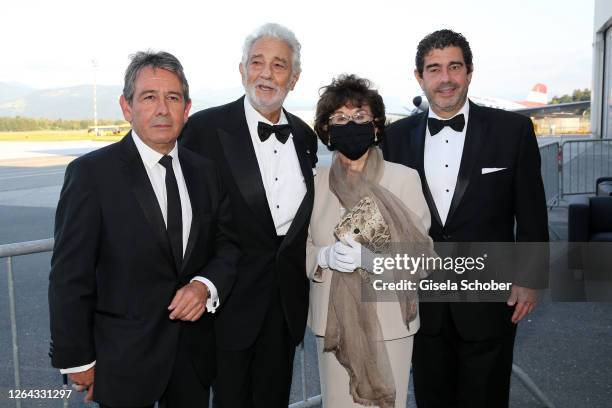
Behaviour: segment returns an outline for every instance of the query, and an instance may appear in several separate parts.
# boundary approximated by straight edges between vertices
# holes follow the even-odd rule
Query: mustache
[[[447,82],[440,84],[436,89],[436,91],[440,91],[445,90],[452,88],[457,88],[460,86],[456,83],[452,82]]]
[[[158,125],[167,126],[171,126],[172,124],[170,120],[164,119],[157,119],[159,120],[154,120],[152,124],[150,125],[155,126],[160,126]]]
[[[271,81],[263,79],[258,79],[253,85],[253,87],[261,86],[265,86],[273,89],[276,91],[278,91],[280,89],[276,84]]]

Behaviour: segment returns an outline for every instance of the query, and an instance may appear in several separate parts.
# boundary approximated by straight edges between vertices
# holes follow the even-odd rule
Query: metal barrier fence
[[[0,245],[0,258],[7,258],[7,270],[11,332],[12,349],[13,357],[14,389],[21,389],[20,367],[19,360],[19,346],[17,334],[17,325],[15,309],[15,301],[14,284],[12,264],[12,257],[52,251],[54,240],[52,238],[42,240]],[[301,346],[298,350],[298,357],[300,362],[301,382],[301,394],[302,400],[289,405],[289,408],[305,408],[319,406],[321,405],[321,395],[307,397],[306,374],[306,358],[305,347]],[[554,406],[550,399],[544,394],[524,371],[518,366],[513,364],[512,369],[512,373],[545,407],[553,408]],[[21,408],[21,399],[15,399],[15,407]],[[63,399],[63,406],[68,407],[68,399]],[[67,388],[66,383],[63,388]]]
[[[605,176],[612,176],[612,139],[594,139],[590,140],[575,140],[562,142],[562,154],[560,161],[562,166],[561,177],[560,196],[579,194],[591,194],[595,193],[595,183],[597,178]]]
[[[19,356],[19,347],[18,342],[14,286],[13,268],[12,257],[18,256],[52,251],[54,239],[45,239],[43,240],[33,241],[3,245],[0,245],[0,258],[6,258],[7,264],[7,277],[9,301],[9,309],[11,333],[13,368],[15,390],[21,390],[21,382]],[[15,397],[15,407],[21,408],[21,399]],[[67,406],[67,399],[64,399],[64,406]]]
[[[541,159],[541,173],[545,191],[546,201],[549,206],[553,206],[558,204],[560,195],[559,184],[560,186],[560,180],[559,171],[560,173],[559,162],[560,146],[558,142],[553,142],[540,146],[539,148]]]
[[[306,360],[304,343],[302,346],[298,350],[300,360],[301,374],[301,391],[302,401],[297,402],[289,405],[289,408],[302,408],[317,407],[321,405],[322,400],[321,395],[318,395],[310,397],[307,396],[306,375],[305,369],[306,365]]]

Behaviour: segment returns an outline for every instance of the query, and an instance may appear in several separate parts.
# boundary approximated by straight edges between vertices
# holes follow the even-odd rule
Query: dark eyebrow
[[[159,91],[157,90],[150,89],[146,89],[142,91],[136,96],[139,97],[148,94],[159,94]],[[182,98],[183,98],[183,96],[182,92],[172,91],[170,91],[166,94],[171,95],[177,95]]]
[[[141,96],[145,94],[152,93],[156,94],[159,93],[155,90],[151,89],[145,89],[138,93],[138,96]]]
[[[425,69],[436,68],[442,67],[441,66],[441,64],[437,63],[432,63],[434,64],[429,64],[425,66]],[[463,66],[465,65],[463,61],[450,61],[448,65],[458,65]]]
[[[275,57],[274,60],[276,61],[280,61],[286,64],[289,62],[286,59],[278,57]]]

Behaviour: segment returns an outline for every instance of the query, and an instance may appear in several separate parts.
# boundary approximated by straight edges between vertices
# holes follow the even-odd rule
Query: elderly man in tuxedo
[[[479,106],[468,100],[467,95],[473,71],[472,54],[469,44],[463,36],[450,30],[439,30],[425,37],[417,47],[415,75],[430,104],[429,111],[395,122],[389,127],[383,149],[386,159],[413,167],[419,172],[424,194],[432,216],[432,224],[429,233],[435,242],[548,242],[547,212],[542,179],[540,173],[540,156],[532,124],[529,118],[518,114]],[[421,327],[415,338],[413,359],[415,395],[418,407],[508,407],[510,379],[516,324],[535,307],[536,299],[535,289],[546,285],[546,274],[542,273],[543,278],[523,275],[523,271],[516,271],[510,296],[506,303],[420,303]]]
[[[78,158],[68,166],[56,214],[55,245],[51,263],[49,298],[53,366],[68,374],[77,387],[89,390],[85,399],[98,401],[102,407],[152,407],[158,400],[161,407],[208,406],[210,384],[215,373],[213,312],[226,297],[233,282],[239,253],[231,227],[230,204],[215,164],[177,145],[176,141],[190,110],[189,88],[180,63],[171,53],[137,52],[126,70],[123,94],[120,99],[121,109],[133,128],[121,141]]]
[[[220,408],[287,407],[289,397],[295,348],[303,339],[307,315],[309,286],[305,266],[307,231],[314,197],[313,168],[316,162],[316,135],[302,120],[283,109],[283,103],[289,91],[293,90],[300,75],[300,44],[293,33],[285,27],[270,23],[260,27],[245,40],[242,59],[239,68],[246,95],[231,103],[199,112],[191,117],[183,130],[182,143],[187,147],[215,161],[229,192],[234,222],[240,230],[239,246],[243,254],[239,262],[237,278],[229,298],[221,304],[216,322],[218,374],[214,387],[215,402]]]

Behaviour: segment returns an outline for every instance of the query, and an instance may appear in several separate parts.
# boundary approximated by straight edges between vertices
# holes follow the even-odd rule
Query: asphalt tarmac
[[[522,368],[557,407],[612,407],[612,303],[551,302],[546,292],[536,310],[519,325],[515,347],[515,363]],[[0,244],[48,238],[53,236],[53,217],[62,183],[66,162],[93,147],[74,146],[37,147],[35,156],[25,154],[17,155],[18,147],[7,148],[0,142]],[[51,368],[47,354],[49,341],[47,291],[50,253],[45,253],[13,258],[13,269],[15,285],[17,328],[22,389],[61,389],[61,377],[56,369]],[[10,389],[14,389],[13,363],[10,326],[6,259],[0,259],[0,407],[15,407],[15,401],[8,398]],[[306,374],[307,396],[320,394],[314,339],[309,331],[306,337]],[[511,407],[543,407],[517,379],[512,377]],[[559,237],[566,238],[566,209],[554,209],[550,215],[552,225]],[[298,352],[295,363],[291,403],[302,399],[300,361]],[[20,402],[22,407],[61,407],[63,401],[50,399],[27,399]],[[82,403],[82,395],[73,393],[69,401],[69,407],[96,406]],[[407,407],[416,406],[412,398]]]

